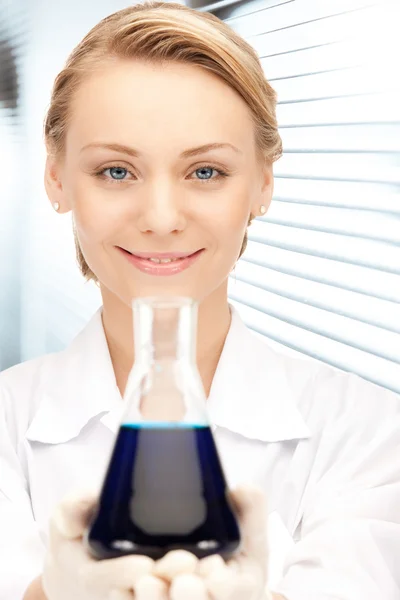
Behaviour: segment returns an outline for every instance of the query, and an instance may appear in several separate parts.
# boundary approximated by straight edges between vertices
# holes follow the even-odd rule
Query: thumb
[[[265,566],[268,554],[267,541],[267,502],[265,494],[260,488],[248,485],[243,485],[229,492],[230,497],[235,508],[239,518],[242,540],[243,553],[247,556],[260,562]]]
[[[82,490],[76,490],[66,495],[56,507],[53,516],[53,524],[58,530],[61,535],[69,539],[74,539],[82,536],[96,508],[99,492],[92,489]]]

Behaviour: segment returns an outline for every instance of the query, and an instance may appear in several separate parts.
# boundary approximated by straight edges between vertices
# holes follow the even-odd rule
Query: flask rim
[[[160,308],[178,308],[186,306],[193,307],[197,305],[197,301],[191,297],[185,296],[167,296],[163,297],[157,296],[149,296],[145,297],[132,298],[132,308],[138,307],[144,305],[159,309]]]

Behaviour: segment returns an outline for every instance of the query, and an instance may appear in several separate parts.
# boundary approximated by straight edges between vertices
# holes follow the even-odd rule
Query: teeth
[[[164,263],[168,263],[173,262],[180,259],[172,258],[166,258],[162,259],[154,258],[149,258],[148,260],[157,264]]]

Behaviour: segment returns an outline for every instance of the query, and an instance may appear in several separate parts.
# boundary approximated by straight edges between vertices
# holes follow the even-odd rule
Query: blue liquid
[[[91,555],[98,559],[112,558],[129,554],[142,554],[158,560],[170,550],[183,549],[191,552],[200,558],[217,553],[227,559],[237,552],[240,542],[240,534],[238,524],[231,505],[226,495],[226,483],[211,430],[208,426],[169,426],[164,424],[151,423],[144,426],[124,425],[120,428],[103,485],[98,506],[86,535],[85,542]]]

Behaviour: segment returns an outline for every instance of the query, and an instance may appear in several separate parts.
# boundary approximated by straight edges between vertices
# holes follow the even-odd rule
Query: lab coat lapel
[[[295,544],[294,540],[285,526],[278,512],[274,511],[268,515],[267,528],[268,558],[268,584],[270,589],[276,589],[278,586],[284,574],[285,566],[288,561],[289,552],[294,548]]]
[[[284,368],[284,358],[251,332],[242,321],[235,308],[231,306],[232,320],[206,405],[212,426],[224,427],[249,438],[272,442],[309,437],[310,432],[295,402]],[[37,392],[40,396],[40,404],[25,437],[30,440],[51,443],[61,443],[75,437],[91,418],[103,413],[102,422],[116,432],[123,409],[123,402],[117,386],[101,318],[102,309],[98,309],[88,324],[67,349],[52,356],[41,373]]]
[[[248,438],[271,442],[308,438],[310,431],[299,410],[285,371],[285,357],[272,349],[246,327],[235,309],[231,307],[232,321],[213,381],[207,404],[211,422]]]
[[[67,441],[78,435],[84,426],[95,416],[104,413],[104,417],[111,411],[115,412],[123,402],[118,390],[101,319],[101,309],[99,309],[86,326],[67,349],[53,355],[45,364],[45,369],[39,375],[40,379],[37,392],[40,396],[40,404],[27,432],[26,436],[28,440],[54,444]]]

